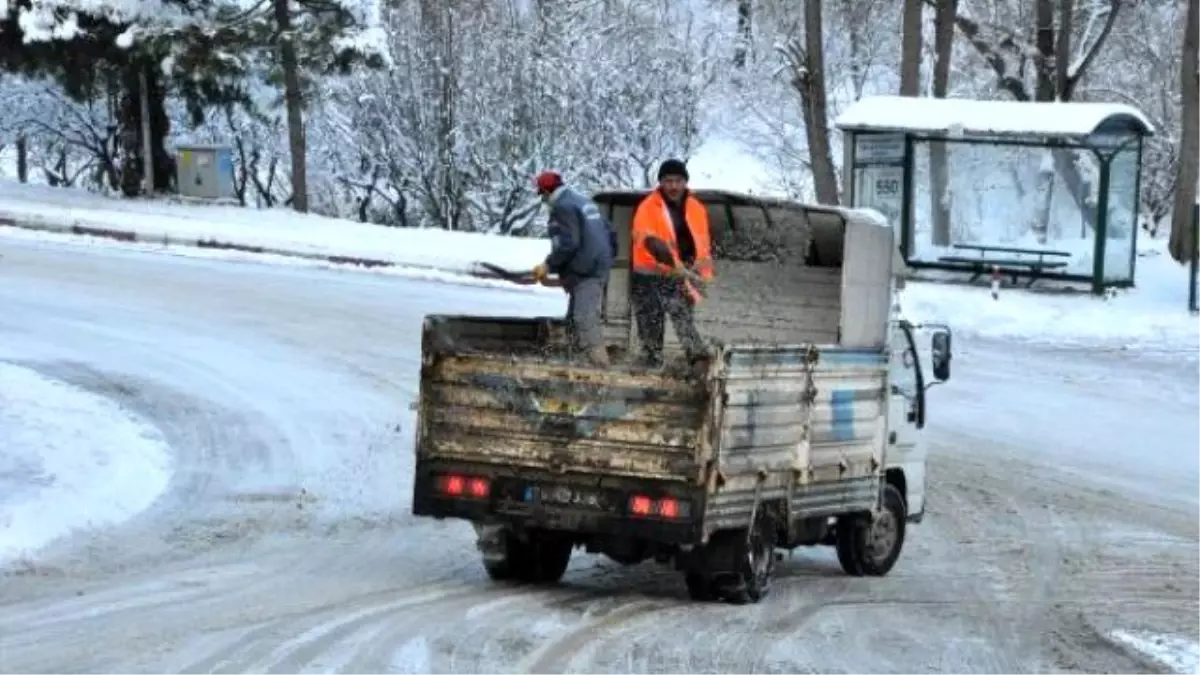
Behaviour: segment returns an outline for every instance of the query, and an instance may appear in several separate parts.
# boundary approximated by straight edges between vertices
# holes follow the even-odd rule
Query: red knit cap
[[[536,188],[539,194],[547,194],[552,192],[563,185],[563,180],[560,174],[554,171],[543,171],[537,175],[535,182]]]

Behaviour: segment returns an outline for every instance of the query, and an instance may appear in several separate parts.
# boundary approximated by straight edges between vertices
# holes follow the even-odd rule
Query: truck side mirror
[[[952,356],[951,351],[951,336],[949,332],[940,330],[932,334],[931,341],[931,365],[934,378],[940,382],[944,382],[950,378],[950,368]]]

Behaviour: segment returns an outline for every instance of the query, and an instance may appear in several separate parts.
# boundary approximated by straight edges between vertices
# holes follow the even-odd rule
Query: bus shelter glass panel
[[[988,252],[989,258],[1025,261],[1044,260],[1054,266],[1043,270],[1044,277],[1060,274],[1092,276],[1099,164],[1092,151],[1030,144],[992,143],[981,141],[948,141],[913,140],[913,206],[909,261],[950,264],[954,258],[982,257],[982,253],[966,246],[998,247],[1057,252],[1053,257],[1039,257],[1036,253]]]
[[[1104,259],[1103,281],[1107,283],[1132,282],[1134,277],[1134,251],[1137,227],[1139,151],[1135,143],[1117,152],[1110,160],[1106,228],[1102,253]]]

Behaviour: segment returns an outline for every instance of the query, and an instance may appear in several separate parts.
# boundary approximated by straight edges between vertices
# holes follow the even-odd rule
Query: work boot
[[[609,366],[610,362],[607,347],[600,346],[589,349],[586,353],[586,357],[589,363],[596,366],[603,367]]]
[[[636,367],[648,369],[657,369],[663,367],[664,363],[663,357],[661,353],[655,354],[644,352],[633,361]]]

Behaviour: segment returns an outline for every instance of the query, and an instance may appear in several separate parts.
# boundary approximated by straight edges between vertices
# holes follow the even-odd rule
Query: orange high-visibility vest
[[[680,254],[673,224],[665,200],[660,191],[656,190],[645,197],[637,207],[632,221],[631,238],[632,269],[636,273],[660,275],[665,276],[672,272],[672,268],[658,262],[644,245],[645,239],[650,236],[658,237],[668,244],[678,260]],[[686,222],[695,244],[696,257],[691,269],[697,273],[706,281],[711,281],[714,273],[711,251],[710,232],[707,209],[699,199],[689,193],[685,196],[684,209]]]

